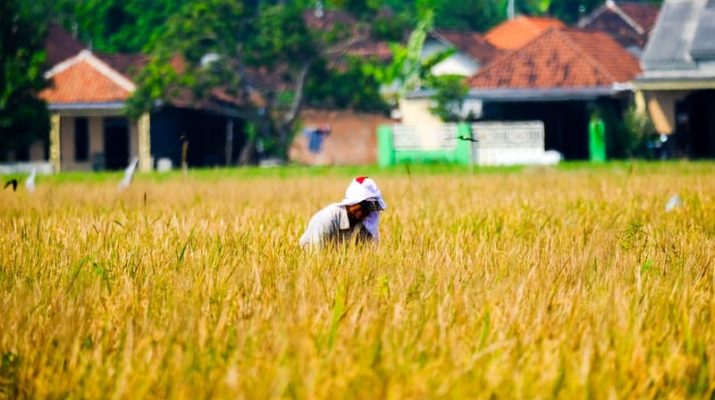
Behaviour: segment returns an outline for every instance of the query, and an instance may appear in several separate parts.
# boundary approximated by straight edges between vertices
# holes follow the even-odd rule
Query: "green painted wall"
[[[394,138],[392,126],[383,125],[379,127],[377,132],[378,154],[378,166],[385,167],[401,164],[430,163],[452,163],[462,165],[468,165],[472,163],[472,141],[458,138],[471,139],[471,130],[468,124],[459,124],[457,127],[456,147],[452,150],[397,150],[394,146]]]

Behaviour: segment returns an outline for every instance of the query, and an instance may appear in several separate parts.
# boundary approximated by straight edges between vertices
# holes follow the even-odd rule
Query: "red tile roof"
[[[469,80],[470,87],[484,89],[548,89],[602,87],[631,81],[640,71],[639,62],[609,36],[602,32],[566,28],[549,30],[522,48],[502,56],[483,69]]]
[[[438,36],[440,36],[453,45],[460,51],[479,61],[483,64],[485,64],[489,62],[499,54],[499,50],[484,39],[482,35],[476,32],[464,32],[441,30],[437,30],[432,33]]]
[[[44,90],[40,93],[40,97],[49,103],[77,103],[110,102],[123,101],[127,99],[130,92],[120,86],[109,78],[98,71],[86,61],[82,61],[65,70],[52,77],[52,86]]]
[[[51,80],[51,86],[40,93],[40,97],[49,103],[92,103],[115,102],[126,100],[135,88],[134,83],[100,59],[87,50],[83,50],[79,54],[56,65],[46,73],[46,77]]]
[[[517,18],[501,23],[486,33],[484,37],[490,44],[500,49],[511,50],[518,49],[529,42],[542,33],[551,28],[560,28],[565,26],[563,22],[557,19],[544,17],[540,17],[518,16]]]

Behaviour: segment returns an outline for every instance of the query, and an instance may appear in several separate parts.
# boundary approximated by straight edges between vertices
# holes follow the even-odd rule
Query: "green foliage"
[[[315,58],[318,52],[317,46],[302,17],[302,9],[292,6],[274,5],[276,6],[262,6],[252,21],[248,21],[252,27],[248,31],[252,36],[243,37],[242,42],[246,49],[244,56],[248,65],[263,66],[273,66],[279,63],[284,63],[295,67]],[[329,40],[335,40],[332,36]]]
[[[607,153],[610,158],[626,158],[648,156],[646,146],[655,130],[652,122],[648,116],[642,113],[637,111],[633,104],[623,112],[619,103],[609,102],[610,103],[602,102],[595,108],[594,113],[602,118],[606,126],[606,137]]]
[[[380,85],[374,77],[363,72],[367,63],[373,65],[370,60],[365,60],[351,57],[346,60],[346,67],[338,69],[331,68],[323,61],[316,63],[311,70],[311,74],[306,87],[306,100],[308,105],[318,108],[333,109],[351,109],[359,111],[376,112],[387,112],[390,108],[380,94]]]
[[[647,156],[647,151],[646,147],[648,141],[656,132],[654,124],[647,114],[636,109],[635,105],[631,105],[624,113],[624,128],[629,139],[628,156]]]
[[[552,0],[548,7],[548,14],[569,24],[574,24],[582,17],[587,15],[599,7],[603,4],[603,0],[584,0],[574,1]],[[538,8],[538,6],[534,4],[533,8]],[[533,1],[533,3],[537,3],[540,1]]]
[[[500,7],[500,0],[435,0],[433,3],[435,14],[436,28],[456,30],[467,30],[484,32],[503,20],[506,14],[506,7]]]
[[[47,16],[44,8],[37,3],[18,0],[4,0],[0,5],[0,160],[4,158],[7,151],[28,145],[48,131],[49,124],[46,104],[36,96],[48,84],[42,75],[45,61],[44,44],[47,26]]]
[[[383,85],[383,94],[388,102],[394,106],[407,94],[421,88],[434,90],[436,106],[431,111],[447,122],[459,119],[459,113],[468,90],[462,77],[452,76],[433,76],[431,72],[435,66],[453,55],[457,51],[453,49],[440,51],[423,58],[422,51],[427,34],[432,29],[433,13],[426,12],[423,18],[411,34],[406,47],[395,43],[391,46],[393,57],[391,63],[385,66],[381,65],[365,65],[366,72]]]
[[[93,49],[104,52],[138,52],[148,48],[160,37],[169,17],[175,14],[185,2],[177,0],[57,0],[54,6],[56,17],[60,23],[70,30],[76,26],[80,38],[87,43],[91,44]]]
[[[456,122],[462,119],[461,111],[465,98],[469,91],[469,87],[466,85],[464,76],[450,75],[444,75],[431,78],[429,83],[431,88],[435,90],[435,94],[432,98],[435,104],[430,110],[435,115],[436,115],[446,122]]]
[[[389,103],[395,105],[408,93],[419,89],[431,75],[431,68],[453,54],[453,50],[437,53],[423,60],[422,55],[423,46],[428,33],[432,29],[434,16],[431,12],[427,12],[412,32],[406,46],[391,43],[392,59],[388,65],[379,65],[369,64],[364,66],[365,73],[372,76],[376,80],[383,85],[383,94]]]
[[[191,78],[185,75],[181,76],[171,63],[171,55],[166,52],[159,52],[154,54],[147,65],[137,75],[136,80],[141,83],[139,87],[127,101],[125,106],[127,114],[133,118],[137,118],[142,114],[152,108],[156,102],[164,99],[168,99],[178,95],[183,82]]]

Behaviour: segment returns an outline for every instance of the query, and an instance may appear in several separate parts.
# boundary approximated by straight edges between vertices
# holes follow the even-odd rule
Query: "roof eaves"
[[[536,89],[524,88],[487,88],[471,89],[466,97],[469,99],[475,99],[494,102],[513,102],[517,101],[546,102],[573,100],[591,100],[606,96],[613,96],[621,93],[634,91],[632,83],[618,83],[608,86],[564,88]],[[435,95],[435,90],[421,90],[410,93],[405,97],[408,99],[429,99]]]
[[[48,109],[52,111],[88,110],[119,110],[123,109],[125,103],[122,101],[118,101],[114,102],[90,102],[68,103],[48,103]]]
[[[539,89],[471,89],[467,98],[496,102],[514,102],[518,101],[545,102],[577,100],[592,100],[606,96],[611,96],[627,91],[614,86],[603,86],[599,87],[569,88]]]
[[[668,78],[662,77],[657,78],[651,77],[640,77],[633,82],[635,89],[640,90],[694,90],[715,89],[715,75],[711,76],[690,76],[672,77]]]

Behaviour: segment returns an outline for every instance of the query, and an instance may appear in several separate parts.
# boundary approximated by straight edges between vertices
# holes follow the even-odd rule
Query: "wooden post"
[[[52,113],[50,119],[51,124],[50,129],[50,161],[53,167],[54,172],[56,173],[60,172],[61,165],[60,144],[60,125],[61,119],[59,113]]]
[[[150,146],[150,117],[149,113],[143,113],[138,120],[138,141],[139,171],[144,172],[152,171],[151,151]]]
[[[188,151],[189,141],[187,136],[186,133],[185,133],[180,136],[181,144],[182,144],[181,163],[181,167],[184,175],[187,175],[188,171]]]
[[[232,162],[233,136],[234,120],[228,117],[226,126],[225,157],[226,157],[225,164],[227,166],[231,166]]]

